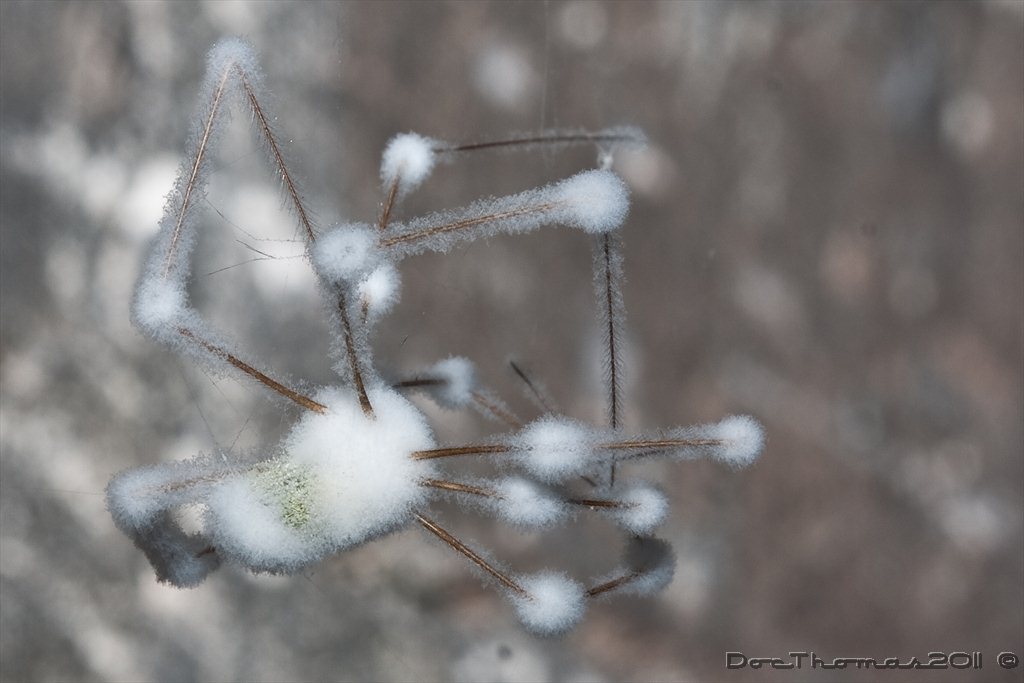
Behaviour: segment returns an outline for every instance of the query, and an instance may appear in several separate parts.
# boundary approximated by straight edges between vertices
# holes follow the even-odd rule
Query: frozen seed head
[[[555,416],[545,416],[529,424],[513,438],[511,444],[516,450],[519,463],[532,475],[543,482],[556,483],[584,472],[589,465],[594,441],[589,427],[568,418]]]
[[[512,594],[512,600],[520,620],[527,629],[538,635],[549,636],[562,634],[574,627],[581,619],[585,610],[586,595],[582,586],[564,574],[548,571],[518,578],[519,583],[529,595]]]
[[[550,526],[564,519],[568,512],[568,505],[554,492],[540,484],[518,476],[512,476],[499,481],[495,487],[498,498],[494,500],[494,506],[498,514],[505,520],[515,525],[530,528],[541,528]]]
[[[722,441],[721,446],[714,451],[714,457],[736,468],[744,467],[752,463],[760,454],[764,445],[764,436],[763,429],[757,421],[748,416],[731,416],[716,424],[712,430],[714,437]]]
[[[623,503],[623,507],[611,508],[607,509],[612,519],[622,528],[629,533],[639,536],[647,535],[652,532],[664,521],[669,509],[668,501],[664,493],[655,487],[647,484],[637,484],[620,492],[616,491],[616,499]]]
[[[389,191],[394,183],[398,181],[398,195],[402,196],[418,187],[430,174],[436,162],[436,156],[434,152],[435,141],[414,133],[405,133],[393,137],[388,143],[383,153],[380,174],[385,190]]]
[[[376,268],[363,278],[358,285],[359,296],[366,307],[368,315],[372,318],[377,318],[387,313],[399,299],[400,285],[400,275],[396,268],[390,263],[384,263]]]
[[[451,409],[460,409],[473,403],[473,393],[477,387],[475,368],[472,362],[465,358],[453,356],[436,363],[423,374],[427,377],[439,380],[439,384],[427,387],[429,395],[442,406]]]
[[[620,227],[624,221],[628,211],[629,199],[627,186],[617,175],[610,171],[601,169],[582,172],[557,184],[552,190],[553,200],[565,203],[565,222],[569,225],[593,234],[609,232]]]
[[[370,226],[363,224],[344,224],[335,226],[317,240],[312,247],[312,260],[317,271],[330,283],[346,282],[355,282],[375,269],[380,262],[381,258],[377,243],[377,234]]]

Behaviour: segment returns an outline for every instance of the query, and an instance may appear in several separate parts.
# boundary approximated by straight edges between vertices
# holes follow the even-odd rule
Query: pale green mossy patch
[[[282,522],[297,530],[305,528],[313,517],[312,503],[314,480],[309,468],[280,459],[269,462],[258,470],[255,477],[255,487],[271,501],[279,506]]]

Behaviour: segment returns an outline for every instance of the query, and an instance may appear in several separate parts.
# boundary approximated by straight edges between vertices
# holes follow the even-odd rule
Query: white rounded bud
[[[581,619],[585,611],[586,595],[582,585],[563,574],[549,571],[545,571],[536,574],[518,578],[519,583],[526,591],[527,595],[512,593],[512,600],[520,620],[526,628],[538,635],[548,636],[561,634],[573,628]]]
[[[512,444],[517,450],[519,461],[526,470],[539,480],[551,483],[563,481],[569,477],[581,474],[589,466],[593,440],[589,428],[582,424],[564,417],[545,416],[528,425],[514,437]]]
[[[378,245],[378,236],[373,228],[364,224],[344,224],[335,226],[316,241],[312,249],[313,264],[319,273],[331,283],[355,281],[375,268],[380,260]]]
[[[414,133],[405,133],[393,137],[388,143],[383,153],[380,173],[382,182],[387,190],[397,181],[399,195],[403,195],[419,186],[430,174],[436,162],[436,155],[433,150],[436,143],[432,140]]]
[[[713,457],[735,467],[744,467],[752,463],[760,454],[764,445],[764,434],[763,429],[757,421],[748,416],[731,416],[718,423],[713,429],[714,438],[721,439],[722,443],[713,453]]]
[[[566,224],[592,234],[605,233],[620,227],[624,221],[628,211],[629,201],[628,190],[624,182],[614,173],[608,170],[593,170],[580,173],[557,184],[554,193],[555,198],[565,203],[565,215],[563,219]]]

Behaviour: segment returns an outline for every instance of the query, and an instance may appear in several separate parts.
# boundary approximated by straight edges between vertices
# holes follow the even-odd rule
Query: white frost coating
[[[371,319],[375,319],[387,313],[398,300],[400,288],[400,275],[396,268],[389,263],[385,263],[373,270],[360,281],[357,288],[361,300],[366,307],[367,312]]]
[[[169,467],[157,467],[142,467],[121,472],[109,482],[106,492],[108,509],[119,528],[126,529],[138,529],[151,525],[156,517],[163,511],[177,503],[168,496],[167,485],[175,480],[170,476]]]
[[[607,508],[610,517],[622,528],[632,534],[640,536],[649,534],[663,522],[669,510],[668,500],[662,491],[653,486],[645,484],[637,484],[623,490],[617,490],[615,498],[628,507]]]
[[[757,421],[748,416],[731,416],[716,424],[712,431],[715,437],[723,441],[722,445],[714,451],[713,457],[734,467],[744,467],[752,463],[759,455],[764,445],[764,436],[763,429]]]
[[[364,224],[341,224],[333,227],[315,242],[312,249],[312,261],[318,272],[329,282],[353,282],[373,270],[380,262],[380,255],[377,245],[377,235],[374,229]]]
[[[552,200],[565,203],[563,221],[569,225],[583,230],[589,233],[604,233],[619,228],[624,221],[628,211],[629,201],[628,190],[624,182],[615,174],[608,170],[593,170],[580,173],[559,183],[553,188]]]
[[[190,461],[169,463],[126,471],[114,476],[107,488],[107,506],[115,523],[145,554],[160,581],[180,587],[191,587],[201,582],[208,573],[219,566],[220,560],[217,556],[201,553],[210,543],[204,537],[185,533],[175,521],[170,511],[173,507],[201,501],[209,489],[209,482],[227,474],[227,466],[201,457]]]
[[[214,553],[207,552],[210,542],[201,536],[186,534],[173,520],[170,514],[165,512],[158,516],[150,527],[137,533],[129,533],[138,548],[142,550],[153,567],[158,580],[182,588],[192,587],[201,583],[210,572],[218,568],[220,564],[220,558]]]
[[[159,338],[166,335],[167,331],[187,317],[188,311],[187,297],[182,283],[163,278],[155,274],[151,274],[139,281],[132,307],[133,320],[141,330],[152,337]]]
[[[435,474],[430,461],[411,459],[411,452],[434,447],[432,434],[423,416],[406,400],[396,392],[386,389],[375,389],[368,392],[374,411],[373,419],[364,415],[355,396],[342,389],[328,388],[315,395],[315,400],[330,407],[326,415],[307,412],[285,440],[284,447],[294,464],[310,466],[317,479],[317,495],[313,505],[324,516],[325,532],[339,548],[351,546],[404,524],[410,517],[413,507],[426,502],[427,493],[419,481]]]
[[[374,418],[365,417],[355,396],[343,388],[326,388],[312,398],[329,408],[326,414],[306,412],[281,444],[285,455],[217,488],[209,500],[208,526],[217,546],[228,558],[256,571],[291,573],[334,552],[343,550],[398,528],[411,520],[412,511],[426,502],[427,491],[419,482],[436,474],[430,461],[412,460],[410,453],[434,447],[433,439],[423,417],[401,396],[389,389],[371,389],[368,393],[374,409]]]
[[[232,66],[237,66],[245,73],[251,84],[256,85],[253,81],[262,82],[262,74],[257,56],[251,46],[243,40],[233,37],[228,37],[217,42],[209,52],[207,58],[207,72],[216,78],[223,74],[224,70]]]
[[[219,553],[255,571],[291,573],[317,560],[331,550],[320,535],[291,527],[285,521],[272,496],[255,486],[253,476],[223,482],[208,499],[207,526],[213,542]]]
[[[159,515],[170,508],[202,500],[214,482],[239,470],[239,466],[217,459],[200,456],[190,460],[165,463],[122,471],[112,478],[106,489],[107,506],[116,524],[124,530],[149,527]]]
[[[605,170],[590,170],[559,182],[512,195],[478,200],[465,207],[416,217],[405,223],[393,223],[382,243],[386,251],[395,258],[403,258],[426,251],[447,252],[460,242],[503,234],[525,233],[547,225],[563,224],[592,233],[604,233],[619,227],[625,218],[628,208],[628,193],[624,184],[613,172]]]
[[[543,571],[536,574],[518,578],[518,582],[528,592],[528,597],[512,593],[511,598],[520,620],[526,628],[538,635],[548,636],[561,634],[571,629],[581,620],[585,610],[586,596],[583,586],[564,574],[548,571]]]
[[[518,462],[537,479],[549,483],[556,483],[584,472],[588,466],[593,465],[592,453],[594,440],[588,427],[566,417],[545,416],[528,425],[512,439],[511,444],[516,450]]]
[[[556,493],[537,483],[521,477],[513,476],[498,481],[494,489],[500,498],[494,500],[494,509],[505,520],[518,526],[533,528],[541,528],[550,526],[563,520],[567,516],[568,506]]]
[[[429,176],[436,162],[436,156],[433,150],[437,143],[433,140],[414,133],[398,134],[389,141],[382,155],[380,174],[385,191],[389,191],[394,181],[398,181],[398,197],[403,196],[417,187]]]
[[[428,378],[442,380],[441,384],[425,387],[432,398],[441,406],[451,409],[457,409],[462,408],[473,403],[473,393],[477,386],[475,368],[472,362],[465,358],[453,356],[438,362],[429,368],[423,375]]]

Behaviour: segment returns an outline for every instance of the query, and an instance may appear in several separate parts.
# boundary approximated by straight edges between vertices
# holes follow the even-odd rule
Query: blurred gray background
[[[1022,244],[1024,4],[1000,1],[917,3],[262,3],[0,2],[2,241],[0,536],[0,676],[5,681],[465,680],[541,681],[698,680],[1022,680],[994,662],[1000,650],[1022,654]],[[227,567],[190,592],[159,586],[144,558],[112,525],[101,494],[112,473],[139,464],[273,443],[296,416],[250,384],[210,377],[140,337],[127,322],[132,285],[179,162],[208,48],[222,35],[246,36],[260,53],[290,161],[321,224],[377,216],[379,152],[391,134],[409,130],[457,142],[553,127],[642,126],[652,145],[615,161],[634,194],[626,241],[629,383],[626,424],[636,431],[752,413],[767,426],[768,448],[754,468],[736,473],[711,463],[637,465],[628,473],[656,480],[671,493],[673,512],[662,532],[680,555],[676,580],[659,598],[602,602],[567,638],[545,641],[523,634],[505,600],[474,578],[464,560],[414,528],[329,560],[300,577],[254,577]],[[571,416],[602,419],[587,240],[569,230],[548,230],[406,261],[401,304],[377,329],[376,360],[396,377],[452,353],[472,357],[485,380],[527,420],[535,415],[506,364],[520,360]],[[211,319],[282,375],[312,384],[332,382],[323,312],[268,165],[240,114],[218,153],[195,270],[194,297]],[[616,564],[617,535],[591,519],[546,536],[509,531],[471,511],[438,507],[439,520],[520,570],[558,565],[587,580]],[[402,209],[404,216],[539,185],[595,163],[592,150],[480,155],[440,170]],[[726,670],[725,651],[776,657],[809,649],[823,656],[922,657],[931,650],[983,652],[984,671],[913,673]],[[474,416],[447,413],[423,403],[442,441],[474,440],[498,428]]]

